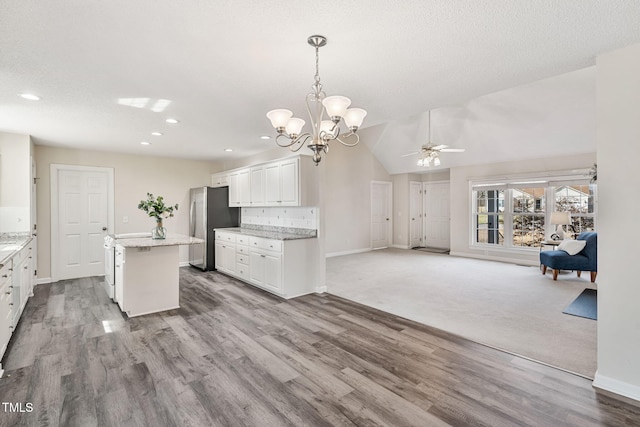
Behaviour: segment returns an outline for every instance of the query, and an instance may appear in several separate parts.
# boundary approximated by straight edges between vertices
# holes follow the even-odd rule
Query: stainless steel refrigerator
[[[229,187],[199,187],[190,190],[190,235],[205,240],[205,244],[189,246],[189,264],[204,271],[215,270],[215,239],[213,229],[218,228],[239,227],[240,208],[234,207],[229,207]]]

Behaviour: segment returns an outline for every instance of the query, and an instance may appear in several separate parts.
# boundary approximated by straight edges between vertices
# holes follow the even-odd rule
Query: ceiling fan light
[[[440,166],[440,161],[439,157],[435,157],[434,160],[434,166]]]
[[[272,126],[276,129],[280,129],[284,130],[289,120],[293,114],[290,110],[282,109],[276,109],[268,112],[266,115],[271,122]]]
[[[364,118],[367,114],[366,110],[359,108],[350,108],[345,111],[344,120],[346,124],[349,129],[358,129],[362,125]]]
[[[290,118],[287,123],[286,125],[286,129],[285,130],[288,135],[292,136],[296,136],[300,134],[303,127],[305,125],[305,121],[301,119],[297,118]]]
[[[344,117],[345,113],[351,102],[349,98],[342,96],[330,96],[325,98],[322,102],[326,110],[328,115],[331,119],[335,121],[334,117],[335,118],[340,118]]]

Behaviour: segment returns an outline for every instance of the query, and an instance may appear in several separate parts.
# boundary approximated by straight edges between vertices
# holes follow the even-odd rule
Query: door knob
[[[102,227],[102,231],[107,231],[107,227]]]

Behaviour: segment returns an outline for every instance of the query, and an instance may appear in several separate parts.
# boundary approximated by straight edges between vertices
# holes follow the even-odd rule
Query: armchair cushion
[[[586,240],[574,240],[568,239],[562,241],[558,246],[558,250],[562,250],[566,252],[570,255],[575,255],[582,251],[586,245]]]

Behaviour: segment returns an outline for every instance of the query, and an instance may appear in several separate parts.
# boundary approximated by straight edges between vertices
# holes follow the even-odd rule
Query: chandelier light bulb
[[[347,109],[351,103],[351,101],[349,98],[342,96],[330,96],[323,99],[322,103],[326,110],[329,117],[334,121],[338,120],[344,116]]]
[[[333,136],[334,135],[335,127],[335,123],[330,120],[323,120],[322,122],[321,120],[320,131],[321,135],[324,132],[325,135],[329,136]]]
[[[358,108],[350,108],[345,111],[344,120],[346,124],[349,129],[357,129],[361,126],[365,116],[368,114],[364,109]]]
[[[302,129],[305,124],[305,121],[301,119],[297,118],[290,118],[287,123],[285,129],[285,131],[289,136],[294,138],[301,133]]]
[[[290,110],[282,109],[276,109],[268,112],[266,115],[270,120],[273,127],[277,130],[281,129],[285,129],[286,125],[293,114]]]

